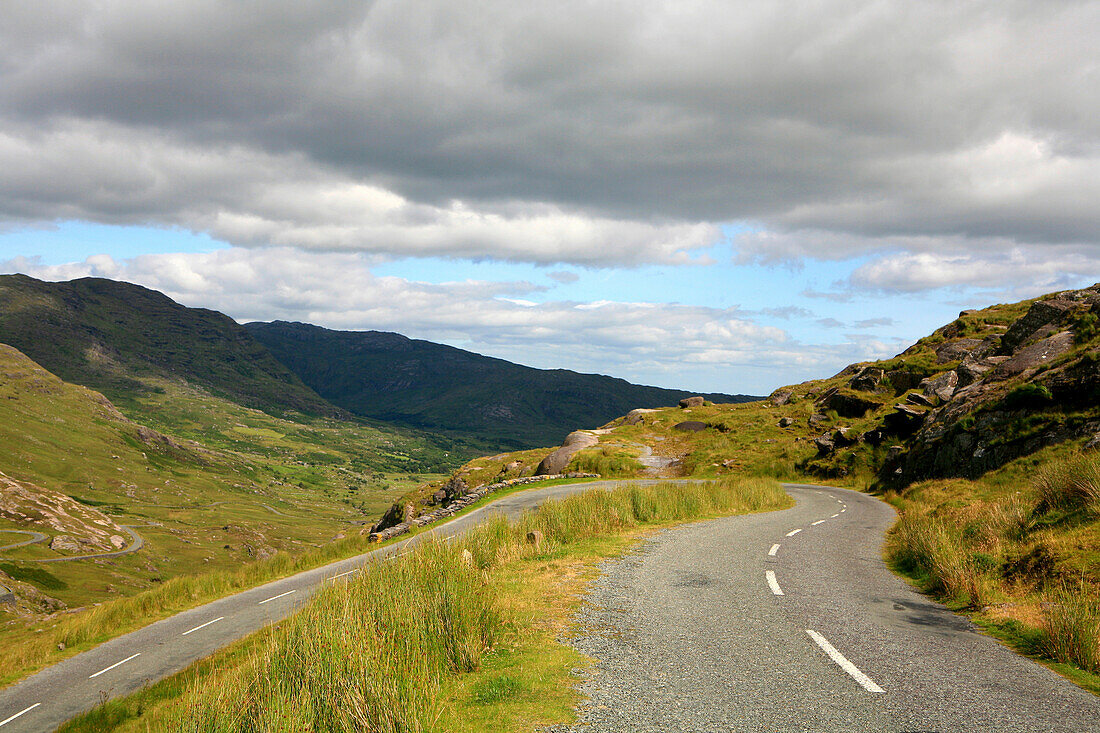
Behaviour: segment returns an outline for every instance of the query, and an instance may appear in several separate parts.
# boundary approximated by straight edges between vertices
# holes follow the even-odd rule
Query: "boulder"
[[[702,396],[693,396],[679,400],[679,407],[684,408],[699,407],[704,405],[705,401]]]
[[[523,466],[522,462],[517,460],[509,463],[504,466],[504,471],[508,473],[519,471]]]
[[[950,401],[956,390],[959,382],[958,375],[954,370],[950,370],[936,376],[927,378],[923,380],[919,383],[918,387],[922,389],[923,396],[930,399],[936,399],[942,402]]]
[[[537,547],[541,546],[544,540],[543,532],[536,530],[527,533],[526,538],[527,543]]]
[[[893,388],[896,394],[899,395],[915,388],[922,378],[920,374],[903,369],[898,369],[886,372],[885,378]]]
[[[808,425],[812,428],[818,428],[824,426],[829,422],[829,418],[823,414],[812,414],[808,419]]]
[[[634,409],[627,413],[624,419],[624,424],[630,426],[639,424],[644,421],[644,416],[648,413],[655,412],[658,410],[638,408],[640,409]]]
[[[466,482],[461,476],[452,476],[441,488],[445,495],[445,500],[453,500],[466,494],[469,490]]]
[[[853,390],[871,392],[878,389],[884,377],[885,373],[881,368],[873,367],[866,367],[862,369],[850,380],[849,385]]]
[[[849,447],[857,442],[850,427],[839,427],[832,433],[831,438],[834,444],[838,447]]]
[[[836,449],[836,445],[829,434],[823,434],[813,439],[814,446],[817,448],[819,458],[832,454]]]
[[[689,432],[699,432],[706,429],[708,426],[706,423],[698,421],[684,421],[673,426],[674,430]]]
[[[1021,349],[1011,355],[1008,359],[997,365],[989,376],[989,380],[998,381],[1007,379],[1044,364],[1071,350],[1074,346],[1074,335],[1072,331],[1063,331]]]
[[[433,493],[431,497],[431,504],[442,504],[447,498],[447,494],[445,490],[441,488]]]
[[[940,364],[963,359],[984,343],[981,339],[962,338],[939,345],[935,348],[936,362]]]
[[[885,441],[886,437],[885,431],[880,428],[876,428],[864,432],[859,436],[859,440],[873,446],[877,446],[881,444]]]
[[[894,408],[894,412],[886,417],[884,421],[884,427],[892,434],[904,437],[915,433],[925,419],[926,413],[912,406],[898,403]]]
[[[782,406],[788,404],[794,395],[793,391],[788,389],[780,389],[773,392],[769,397],[769,401],[775,406]]]
[[[1033,303],[1026,314],[1012,323],[1001,339],[1001,354],[1011,354],[1022,344],[1037,333],[1042,328],[1059,320],[1075,304],[1070,300],[1052,299]]]
[[[69,535],[58,535],[53,538],[49,544],[50,549],[60,552],[67,553],[85,553],[85,548],[79,542]]]
[[[818,403],[823,403],[825,409],[835,410],[840,417],[857,418],[864,416],[868,411],[879,407],[879,403],[854,395],[838,392],[823,397]]]
[[[906,402],[914,405],[926,407],[933,407],[935,404],[933,400],[921,393],[911,393],[906,396]]]
[[[551,453],[540,462],[536,470],[536,475],[556,475],[562,473],[577,452],[585,448],[598,444],[598,437],[586,431],[574,431],[567,436],[561,447]]]
[[[778,422],[778,426],[781,428],[786,428],[792,426],[794,423],[794,419],[790,417],[782,417]]]

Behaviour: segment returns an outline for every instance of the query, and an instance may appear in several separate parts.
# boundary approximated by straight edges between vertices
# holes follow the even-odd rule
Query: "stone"
[[[699,432],[706,429],[708,426],[707,424],[699,421],[683,421],[672,426],[674,430],[677,430],[687,432]]]
[[[844,393],[837,392],[821,398],[818,403],[823,403],[825,409],[834,410],[842,417],[851,418],[863,417],[869,411],[879,407],[879,403],[856,396]]]
[[[873,446],[881,445],[886,440],[886,433],[880,428],[874,428],[859,435],[859,440]]]
[[[472,553],[467,549],[462,549],[462,560],[463,564],[469,567],[473,567],[474,563],[474,557]]]
[[[644,416],[649,413],[658,411],[654,409],[637,408],[628,412],[624,419],[624,424],[630,426],[640,424],[644,422]]]
[[[560,474],[568,465],[574,455],[581,450],[598,444],[598,437],[586,431],[574,431],[568,435],[562,445],[543,459],[539,464],[536,470],[536,475],[553,475]]]
[[[441,488],[434,492],[431,497],[431,504],[442,504],[447,498],[447,492]]]
[[[911,393],[906,396],[906,402],[914,405],[928,407],[933,407],[935,403],[932,400],[921,393]]]
[[[832,434],[831,438],[836,447],[847,447],[856,443],[856,439],[852,436],[852,431],[850,427],[838,427]]]
[[[1067,310],[1073,306],[1073,301],[1067,300],[1052,299],[1033,303],[1025,315],[1013,322],[1001,338],[1001,354],[1010,354],[1042,328],[1060,319]]]
[[[522,462],[518,461],[513,461],[504,466],[504,470],[509,473],[519,471],[523,466]]]
[[[824,426],[829,422],[829,418],[823,414],[817,413],[809,416],[808,421],[809,428],[818,428]]]
[[[1095,433],[1083,446],[1081,451],[1092,451],[1100,448],[1100,433]]]
[[[984,343],[981,339],[964,338],[941,344],[935,348],[936,362],[940,364],[963,359]]]
[[[836,450],[836,446],[829,434],[824,434],[813,439],[813,442],[818,451],[818,456],[821,457],[832,454]]]
[[[922,377],[919,374],[902,369],[887,371],[885,377],[898,396],[916,387]]]
[[[853,390],[871,392],[877,390],[883,380],[885,373],[881,368],[873,367],[866,367],[862,369],[850,380],[849,385]]]
[[[50,549],[60,552],[71,553],[82,553],[85,551],[79,542],[72,537],[67,535],[58,535],[53,538],[49,544]]]
[[[705,401],[702,396],[693,396],[679,400],[679,407],[684,408],[699,407],[704,405]]]
[[[468,486],[465,480],[459,476],[453,476],[441,487],[446,499],[452,500],[468,493]]]
[[[782,406],[787,404],[790,402],[794,395],[793,391],[786,389],[780,389],[773,392],[769,397],[769,401],[775,406]]]
[[[959,379],[957,374],[953,369],[936,376],[927,378],[921,381],[918,386],[922,391],[924,396],[930,399],[934,398],[942,402],[950,401],[958,386]]]
[[[794,419],[790,417],[782,417],[778,422],[778,426],[781,428],[786,428],[792,426],[794,423]]]
[[[989,378],[994,381],[1004,380],[1018,375],[1028,370],[1050,362],[1070,350],[1074,347],[1074,335],[1072,331],[1064,331],[1048,337],[1015,352],[1006,360],[995,367]]]
[[[543,532],[536,530],[527,533],[526,538],[527,543],[535,546],[536,548],[542,545],[544,539]]]

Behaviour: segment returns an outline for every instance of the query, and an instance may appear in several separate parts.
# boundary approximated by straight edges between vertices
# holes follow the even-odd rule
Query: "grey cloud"
[[[547,273],[547,277],[556,282],[562,284],[570,284],[578,281],[580,276],[575,273],[568,271],[555,271]]]
[[[825,328],[842,328],[845,324],[834,318],[828,317],[826,318],[817,319],[816,323]]]
[[[893,318],[885,317],[881,317],[875,318],[861,320],[854,322],[854,327],[860,329],[868,329],[872,328],[893,326],[895,322]]]
[[[1095,246],[1100,224],[1100,81],[1097,77],[1100,6],[1096,2],[850,3],[785,4],[655,1],[624,4],[404,1],[242,4],[207,2],[69,2],[26,4],[6,11],[0,38],[0,153],[48,157],[58,130],[104,164],[73,164],[71,181],[54,171],[19,186],[0,193],[0,216],[20,220],[78,217],[102,221],[152,221],[195,228],[240,244],[286,243],[411,254],[441,253],[548,261],[545,241],[563,237],[582,219],[603,222],[604,233],[575,235],[559,259],[590,264],[626,259],[636,261],[681,261],[720,236],[701,222],[752,220],[779,238],[747,240],[744,252],[759,258],[838,257],[888,250],[890,238],[903,237],[902,247],[942,248],[946,239],[1004,238],[1010,243],[1073,243]],[[401,216],[381,227],[342,222],[328,229],[326,197],[362,185],[405,200]],[[281,219],[255,200],[278,197],[280,175],[301,198],[296,212]],[[626,229],[630,243],[596,257],[582,253],[618,238]],[[535,211],[552,211],[556,226],[525,227]],[[140,147],[148,140],[175,153],[167,163]],[[512,226],[465,228],[467,214]],[[225,168],[225,184],[199,169]],[[807,234],[810,248],[787,241]]]

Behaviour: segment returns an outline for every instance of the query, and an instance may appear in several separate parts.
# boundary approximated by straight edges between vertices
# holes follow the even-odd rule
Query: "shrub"
[[[1003,401],[1004,406],[1009,409],[1022,409],[1044,407],[1052,401],[1052,394],[1046,386],[1033,383],[1027,383],[1012,389],[1006,396]]]
[[[1063,585],[1051,598],[1049,607],[1044,619],[1041,650],[1053,660],[1073,664],[1086,671],[1100,673],[1100,601],[1096,588],[1071,589]]]

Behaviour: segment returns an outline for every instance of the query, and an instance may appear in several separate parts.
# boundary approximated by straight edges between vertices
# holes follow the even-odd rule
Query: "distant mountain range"
[[[101,391],[122,408],[151,390],[147,378],[180,380],[238,404],[281,416],[297,413],[333,417],[357,416],[442,433],[489,447],[516,448],[554,444],[577,425],[597,426],[633,408],[674,404],[689,392],[634,385],[621,379],[562,370],[540,370],[393,333],[333,331],[305,324],[276,322],[241,325],[220,312],[182,306],[161,293],[137,285],[88,277],[67,282],[45,282],[23,275],[0,275],[0,342],[11,345],[62,379]],[[703,395],[716,403],[757,399],[742,395]]]
[[[357,415],[421,429],[482,437],[503,446],[527,447],[557,444],[576,425],[596,427],[634,408],[672,405],[694,393],[633,384],[621,379],[560,369],[545,371],[427,341],[411,339],[395,333],[373,331],[357,332],[336,331],[301,323],[247,323],[247,330],[307,385],[335,405]],[[750,401],[758,398],[743,395],[705,394],[706,399],[724,403]]]

